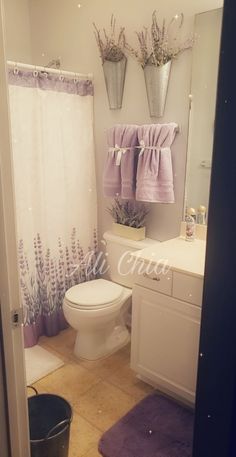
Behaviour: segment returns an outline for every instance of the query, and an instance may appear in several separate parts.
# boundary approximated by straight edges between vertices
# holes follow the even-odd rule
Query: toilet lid
[[[79,284],[71,288],[66,292],[65,297],[69,302],[81,308],[83,307],[88,308],[96,308],[96,307],[100,308],[109,304],[116,302],[121,296],[123,291],[123,287],[110,281],[101,279],[94,280]]]

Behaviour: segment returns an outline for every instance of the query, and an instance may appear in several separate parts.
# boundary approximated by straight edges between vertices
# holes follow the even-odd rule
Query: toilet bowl
[[[91,360],[96,360],[112,353],[128,343],[130,339],[130,335],[125,323],[125,314],[131,303],[132,290],[110,281],[102,279],[96,279],[72,287],[66,292],[63,304],[63,309],[66,320],[77,332],[76,340],[74,350],[76,357]]]
[[[77,357],[89,360],[95,360],[109,355],[128,343],[130,339],[130,334],[126,327],[131,327],[131,307],[132,289],[135,279],[135,275],[130,262],[130,254],[135,251],[142,249],[156,242],[152,240],[148,239],[141,241],[135,241],[120,237],[111,232],[105,232],[103,236],[106,249],[107,274],[109,275],[109,280],[101,279],[97,279],[74,286],[67,291],[64,299],[63,306],[64,314],[67,321],[77,332],[74,352]]]

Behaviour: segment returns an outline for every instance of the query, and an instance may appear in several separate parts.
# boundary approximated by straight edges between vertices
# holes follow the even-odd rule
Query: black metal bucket
[[[36,395],[28,398],[29,419],[30,435],[31,457],[68,457],[70,429],[70,425],[72,420],[72,409],[70,405],[66,400],[59,396],[51,394],[38,394],[37,390],[31,387],[35,391]]]

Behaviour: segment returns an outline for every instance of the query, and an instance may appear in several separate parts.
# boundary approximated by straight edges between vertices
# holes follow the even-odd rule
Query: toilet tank
[[[126,287],[132,288],[134,284],[135,277],[134,266],[135,268],[134,260],[129,256],[132,252],[144,249],[152,244],[156,243],[156,241],[147,238],[141,241],[135,241],[115,235],[110,231],[106,231],[103,236],[106,246],[106,257],[108,270],[107,275],[110,280]]]

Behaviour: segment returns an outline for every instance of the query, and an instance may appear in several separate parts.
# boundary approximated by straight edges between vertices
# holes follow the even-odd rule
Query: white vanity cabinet
[[[145,275],[137,279],[133,290],[132,309],[131,367],[139,376],[160,390],[191,403],[195,402],[195,393],[199,344],[202,290],[203,286],[203,279],[170,271],[166,277],[161,279],[144,277]]]

